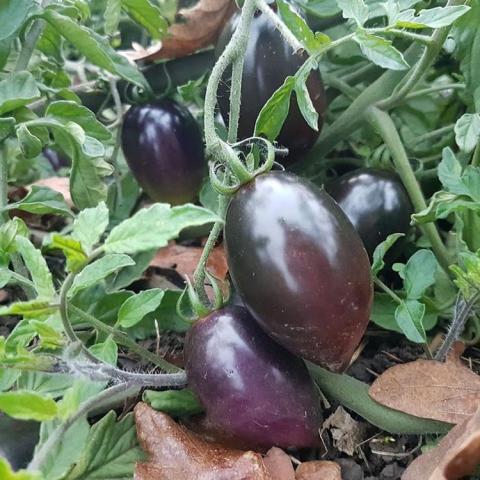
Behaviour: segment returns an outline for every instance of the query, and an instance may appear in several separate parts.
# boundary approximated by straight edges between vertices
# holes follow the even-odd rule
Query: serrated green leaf
[[[102,235],[105,231],[109,222],[109,212],[105,202],[100,202],[95,208],[88,208],[81,211],[73,224],[72,237],[78,240],[89,254],[93,247],[99,242]]]
[[[363,31],[357,31],[353,38],[358,44],[363,54],[374,63],[384,68],[394,70],[404,70],[410,68],[400,51],[393,46],[392,42],[382,37],[370,34]]]
[[[438,177],[445,189],[452,193],[463,195],[468,195],[468,191],[461,179],[462,172],[462,168],[460,163],[453,152],[449,147],[442,150],[442,160],[438,166]]]
[[[30,274],[38,295],[37,300],[52,300],[55,295],[55,290],[53,283],[52,276],[44,257],[40,250],[36,249],[35,247],[28,238],[21,236],[17,236],[15,239],[16,248],[20,254]]]
[[[157,249],[167,245],[168,241],[177,237],[181,230],[190,226],[196,226],[217,221],[221,221],[216,214],[204,208],[189,204],[171,208],[168,204],[157,203],[148,208],[141,209],[133,216],[112,229],[103,246],[104,251],[108,253],[138,253]]]
[[[369,11],[363,0],[337,0],[337,5],[341,8],[344,18],[349,19],[354,19],[358,26],[362,27],[367,20],[369,15]]]
[[[3,480],[45,480],[39,472],[35,472],[27,471],[22,469],[20,470],[14,471],[9,464],[6,459],[0,457],[0,478]],[[12,0],[8,3],[14,3]]]
[[[176,417],[195,415],[203,412],[204,409],[195,393],[187,388],[182,390],[176,390],[158,391],[146,390],[143,394],[143,401],[149,404],[154,409],[165,413],[171,416]]]
[[[40,347],[48,349],[57,349],[63,346],[65,342],[63,337],[61,333],[57,330],[49,325],[45,322],[36,320],[31,320],[29,323],[35,333],[39,336],[40,342]]]
[[[298,105],[303,117],[311,128],[316,131],[318,131],[318,121],[319,115],[312,102],[307,86],[307,81],[310,74],[311,70],[318,67],[315,63],[311,63],[309,67],[300,70],[295,77],[295,82],[294,89]]]
[[[81,243],[77,240],[70,237],[57,234],[53,234],[52,237],[50,246],[61,250],[64,254],[67,260],[67,270],[70,272],[77,272],[81,270],[86,263],[88,258],[82,247]]]
[[[162,11],[148,0],[122,0],[122,7],[131,18],[137,23],[146,29],[152,38],[157,39],[161,38],[166,34],[168,27],[168,22],[163,18]]]
[[[70,42],[92,63],[137,85],[145,90],[149,90],[149,86],[141,72],[124,57],[113,50],[108,43],[92,30],[80,25],[70,18],[59,13],[52,8],[46,7],[41,15],[48,23],[55,27],[58,32]]]
[[[56,417],[58,412],[57,405],[54,400],[49,397],[44,396],[32,391],[17,390],[10,392],[4,392],[0,393],[0,411],[2,411],[11,417],[21,420],[32,420],[41,421],[50,420]]]
[[[34,78],[29,72],[23,71],[19,72],[13,73],[10,74],[0,82],[0,116],[30,103],[40,97],[40,91],[38,90],[36,82]]]
[[[409,340],[416,343],[426,343],[426,333],[422,323],[425,312],[425,305],[415,300],[405,300],[399,305],[395,311],[395,319],[400,329]]]
[[[406,236],[402,233],[395,233],[390,235],[382,242],[376,247],[373,256],[373,260],[371,269],[374,276],[375,276],[383,269],[385,264],[383,260],[385,255],[390,248],[394,245],[399,238]]]
[[[468,153],[472,152],[480,141],[480,113],[468,114],[468,113],[461,116],[456,122],[455,127],[456,142],[460,149]]]
[[[295,78],[290,76],[285,79],[283,84],[278,88],[263,107],[260,112],[256,121],[255,128],[255,136],[264,136],[271,141],[275,140],[279,134],[286,119],[289,111],[290,105],[291,95],[295,86]]]
[[[0,118],[0,143],[13,133],[15,124],[15,118],[11,117],[8,117],[4,118]]]
[[[69,293],[72,296],[79,291],[90,287],[96,284],[111,274],[127,266],[134,264],[133,260],[127,255],[113,253],[105,256],[88,265],[76,276]]]
[[[17,127],[16,132],[20,147],[22,152],[27,159],[33,158],[37,156],[41,153],[43,145],[39,138],[32,134],[26,126],[21,124]]]
[[[86,107],[75,102],[71,101],[57,101],[49,104],[45,113],[46,117],[54,118],[63,123],[73,122],[81,126],[84,132],[89,136],[97,139],[98,140],[108,140],[112,137],[110,131],[102,124],[97,120],[94,113]]]
[[[8,205],[9,209],[17,209],[31,213],[40,215],[47,214],[55,214],[65,216],[72,216],[72,213],[65,201],[62,194],[47,187],[32,185],[30,188],[30,192],[21,201]]]
[[[140,322],[147,314],[157,309],[161,302],[164,295],[163,291],[159,289],[151,289],[149,290],[145,290],[127,299],[120,309],[118,315],[118,323],[125,328],[129,328]]]
[[[111,411],[92,427],[89,432],[86,445],[80,457],[76,462],[74,467],[66,476],[64,480],[116,479],[131,478],[133,474],[135,463],[143,459],[143,453],[138,445],[133,415],[129,414],[117,423],[115,412]]]
[[[106,34],[111,35],[117,31],[121,13],[122,0],[107,0],[104,15],[104,29]]]
[[[416,15],[413,9],[408,10],[399,14],[396,25],[401,28],[423,28],[427,27],[432,28],[440,28],[448,26],[455,22],[459,18],[469,11],[471,7],[464,5],[459,5],[453,6],[438,7],[422,10]]]
[[[48,301],[34,301],[16,302],[4,307],[0,307],[0,316],[9,315],[21,315],[27,318],[35,317],[36,318],[45,317],[57,311],[58,307],[50,305]]]

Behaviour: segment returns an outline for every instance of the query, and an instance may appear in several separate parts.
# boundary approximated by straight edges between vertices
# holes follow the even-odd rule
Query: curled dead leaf
[[[471,417],[475,412],[480,402],[480,376],[471,371],[454,355],[450,355],[446,362],[441,362],[422,359],[392,367],[379,376],[370,388],[369,393],[374,400],[390,408],[419,417],[457,424]]]
[[[175,270],[184,278],[188,277],[191,278],[203,252],[203,248],[199,247],[187,247],[172,243],[166,247],[159,250],[151,262],[149,266],[165,269],[171,269]],[[207,264],[207,269],[212,275],[221,280],[225,279],[228,271],[228,267],[223,246],[217,246],[211,251]]]
[[[131,60],[139,60],[152,61],[160,59],[184,57],[210,45],[216,41],[224,25],[236,9],[234,0],[201,0],[192,7],[180,10],[178,15],[182,21],[170,26],[165,37],[162,42],[151,46],[145,49],[135,46],[132,50],[119,52]]]
[[[337,463],[330,461],[311,461],[300,464],[296,471],[296,480],[342,480],[341,473],[341,467]]]
[[[145,463],[137,463],[135,470],[135,480],[258,480],[273,480],[266,467],[260,454],[250,451],[230,450],[219,445],[206,442],[182,426],[173,421],[169,416],[154,410],[144,403],[139,403],[135,409],[135,416],[138,438],[142,447],[149,455],[149,461]]]
[[[471,417],[455,427],[442,439],[437,447],[420,456],[412,462],[402,476],[402,480],[416,480],[420,479],[429,480],[459,480],[475,473],[476,469],[480,466],[480,406],[475,414]]]

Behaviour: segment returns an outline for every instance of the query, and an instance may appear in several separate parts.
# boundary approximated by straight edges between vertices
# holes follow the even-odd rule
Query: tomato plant
[[[188,472],[214,470],[229,478],[239,462],[251,462],[264,477],[273,463],[259,455],[274,445],[287,449],[307,469],[332,468],[348,477],[357,466],[367,476],[417,478],[420,470],[428,480],[456,469],[455,478],[475,473],[474,441],[478,433],[478,346],[480,339],[480,107],[478,81],[480,0],[389,1],[365,0],[6,0],[0,3],[0,425],[0,477],[31,480],[149,478],[146,472],[171,479],[169,467],[182,457],[172,446],[198,435],[221,442],[189,462]],[[446,434],[454,422],[459,424],[433,454],[414,459],[429,434]],[[257,453],[227,450],[232,439]],[[324,465],[322,444],[335,464]],[[154,444],[161,424],[163,444]]]

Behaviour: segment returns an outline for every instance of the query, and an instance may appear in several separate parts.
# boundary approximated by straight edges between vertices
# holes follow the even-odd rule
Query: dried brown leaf
[[[61,177],[56,176],[52,177],[41,179],[33,183],[35,185],[47,187],[60,193],[63,195],[65,201],[70,208],[73,208],[73,204],[70,193],[69,178],[67,177]]]
[[[369,391],[370,396],[376,401],[388,407],[416,416],[456,424],[460,423],[474,414],[480,402],[480,377],[462,364],[454,355],[450,355],[445,363],[431,360],[420,360],[392,367],[386,371],[375,380]]]
[[[441,441],[437,447],[422,455],[413,461],[402,476],[402,480],[459,480],[475,473],[476,468],[480,465],[480,407],[474,415],[460,424],[455,426]]]
[[[142,447],[149,455],[149,461],[145,463],[137,463],[135,470],[135,480],[267,480],[273,480],[266,467],[260,454],[251,451],[229,450],[217,444],[209,443],[201,439],[184,427],[176,423],[168,416],[151,408],[142,402],[135,407],[135,415],[138,439]]]
[[[190,8],[179,10],[179,16],[181,21],[170,26],[166,36],[162,42],[144,49],[135,45],[133,50],[120,52],[131,60],[139,60],[152,61],[160,59],[184,57],[210,45],[215,42],[226,22],[236,9],[235,1],[231,0],[200,0],[197,4]]]
[[[333,414],[328,417],[323,424],[322,431],[329,429],[330,433],[331,433],[334,445],[338,450],[352,456],[354,455],[356,446],[360,444],[364,440],[365,434],[365,426],[352,418],[350,414],[340,405]]]
[[[296,471],[296,480],[342,480],[341,473],[341,467],[337,463],[330,461],[311,461],[300,464]]]
[[[199,247],[187,247],[171,243],[170,245],[158,251],[149,266],[165,269],[172,269],[177,271],[183,278],[187,277],[191,278],[202,254],[203,249]],[[227,263],[223,246],[217,246],[212,250],[207,263],[207,270],[220,280],[224,280],[228,271]]]

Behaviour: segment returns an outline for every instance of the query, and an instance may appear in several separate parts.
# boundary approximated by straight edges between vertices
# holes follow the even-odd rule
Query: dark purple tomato
[[[410,217],[413,212],[409,197],[400,179],[395,173],[383,170],[363,168],[349,173],[332,182],[326,189],[337,202],[353,224],[360,236],[370,257],[372,257],[375,247],[393,233],[407,233],[410,226]]]
[[[242,98],[239,123],[238,137],[241,139],[252,136],[257,118],[262,108],[275,91],[282,85],[286,77],[294,74],[307,58],[305,54],[295,53],[264,14],[259,13],[253,18],[245,59],[242,81]],[[325,92],[319,71],[315,70],[308,76],[307,85],[314,107],[319,114],[319,131],[312,130],[303,118],[293,93],[289,113],[277,140],[282,145],[288,148],[290,153],[286,161],[291,162],[310,148],[315,142],[319,135],[323,122],[323,117],[326,106]],[[228,124],[229,100],[231,68],[225,74],[218,91],[218,101],[223,119]],[[239,22],[239,14],[235,14],[227,24],[219,39],[217,50],[218,55],[222,52],[232,35]]]
[[[61,168],[70,166],[70,162],[65,156],[65,155],[51,148],[47,147],[43,149],[43,154],[49,162],[55,171],[59,171]]]
[[[199,192],[206,167],[202,136],[198,125],[193,117],[186,108],[170,100],[164,99],[154,103],[131,107],[124,117],[122,136],[122,147],[129,167],[141,187],[152,200],[177,205],[193,200]]]
[[[360,238],[350,222],[338,205],[325,191],[290,173],[272,172],[260,176],[242,187],[233,198],[227,212],[224,235],[228,264],[233,283],[245,305],[268,334],[279,343],[297,355],[335,371],[341,371],[347,366],[368,324],[373,294],[369,260]]]
[[[249,445],[269,447],[275,445],[282,447],[307,447],[317,445],[319,440],[318,430],[321,421],[320,404],[304,362],[284,349],[264,333],[246,309],[238,306],[229,306],[215,312],[200,320],[188,331],[185,344],[185,367],[189,385],[199,397],[206,410],[206,420],[212,430],[225,432],[226,437],[235,438]]]

